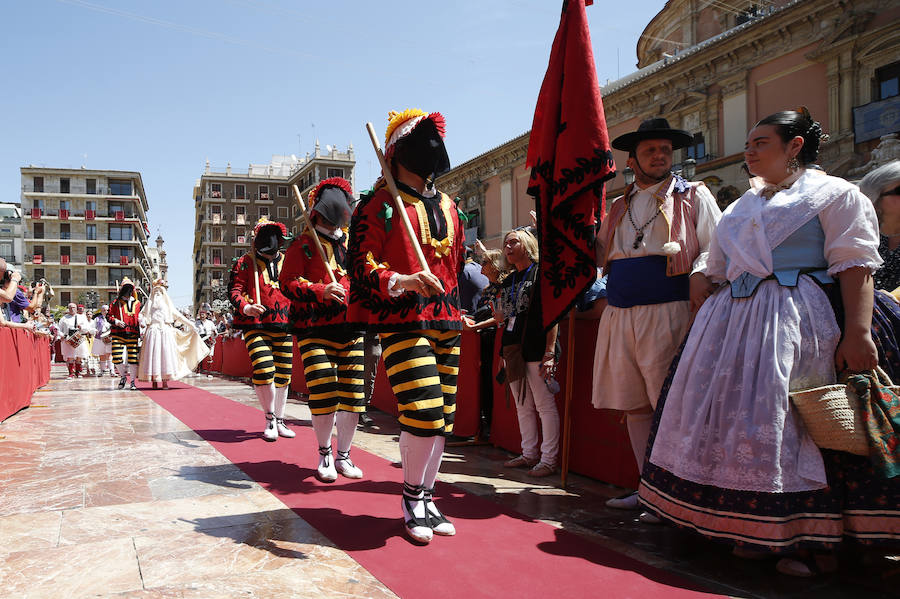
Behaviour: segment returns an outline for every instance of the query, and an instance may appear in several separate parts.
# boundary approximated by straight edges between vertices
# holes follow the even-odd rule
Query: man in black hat
[[[594,367],[593,406],[599,409],[623,410],[637,466],[642,468],[654,410],[669,366],[690,326],[692,314],[713,290],[704,273],[709,244],[721,214],[712,195],[703,183],[690,183],[672,172],[673,152],[692,144],[692,137],[688,132],[671,128],[665,118],[654,118],[643,121],[637,130],[618,137],[611,143],[614,148],[628,152],[627,165],[635,172],[635,180],[611,206],[597,237],[598,261],[608,276],[608,304],[599,324]],[[637,492],[607,502],[608,507],[639,510]],[[644,522],[657,521],[653,515],[645,513],[640,516]]]

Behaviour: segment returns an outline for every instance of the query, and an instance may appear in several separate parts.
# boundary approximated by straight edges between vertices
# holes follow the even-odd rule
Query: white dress
[[[90,327],[87,316],[78,314],[72,315],[66,314],[60,319],[59,326],[59,330],[61,337],[61,341],[60,345],[63,356],[66,360],[75,359],[84,359],[90,357],[90,345],[89,341],[90,331]],[[67,342],[66,338],[76,330],[80,331],[83,336],[80,344],[74,348]]]
[[[666,399],[650,461],[682,479],[726,489],[766,492],[795,492],[823,488],[827,485],[822,455],[809,436],[789,399],[788,391],[834,383],[834,353],[841,334],[830,303],[823,290],[809,276],[801,275],[795,287],[782,286],[777,280],[763,280],[750,297],[734,299],[727,284],[706,301],[697,314]],[[828,276],[859,265],[874,270],[880,265],[878,223],[871,203],[852,184],[816,171],[807,171],[788,189],[767,200],[752,188],[726,210],[711,244],[706,273],[714,281],[736,281],[744,272],[763,279],[774,273],[772,250],[816,216],[824,234],[824,251]]]
[[[157,382],[180,379],[191,373],[206,355],[208,350],[201,340],[192,322],[176,310],[164,288],[158,285],[152,291],[141,311],[141,320],[147,323],[138,368],[138,378],[143,381]],[[180,331],[174,327],[176,322],[184,329]]]

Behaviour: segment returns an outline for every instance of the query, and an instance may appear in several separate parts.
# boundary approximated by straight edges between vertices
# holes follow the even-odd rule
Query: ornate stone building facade
[[[806,105],[832,138],[822,148],[820,163],[832,175],[855,177],[884,136],[900,131],[900,26],[900,5],[891,0],[805,0],[762,2],[732,1],[726,3],[695,0],[670,0],[647,26],[637,46],[638,70],[601,88],[610,137],[635,129],[643,119],[659,115],[666,117],[672,125],[694,133],[694,146],[675,153],[676,169],[687,157],[697,160],[696,179],[703,179],[724,205],[748,188],[742,153],[747,132],[756,121],[774,112]],[[523,166],[529,137],[527,133],[454,168],[437,183],[446,193],[461,197],[464,211],[477,210],[481,225],[479,235],[487,243],[496,242],[501,232],[528,222],[532,201],[524,192],[529,174]],[[614,150],[619,173],[607,188],[613,198],[625,187],[622,175],[627,156]]]

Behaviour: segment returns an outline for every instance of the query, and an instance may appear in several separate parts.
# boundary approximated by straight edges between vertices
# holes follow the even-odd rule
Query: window
[[[34,199],[32,203],[32,207],[36,209],[39,209],[43,210],[44,206],[44,200],[42,199]]]
[[[280,219],[287,218],[288,216],[288,208],[283,206],[279,206],[277,209],[278,218]]]
[[[87,200],[85,203],[85,209],[88,210],[96,211],[97,207],[97,202],[92,200]]]
[[[69,200],[59,200],[59,209],[62,210],[70,211],[71,209],[71,201]]]
[[[110,286],[114,286],[117,282],[121,282],[125,277],[131,278],[133,277],[133,273],[131,268],[109,268],[108,273],[108,280],[107,284]]]
[[[64,193],[66,194],[70,193],[70,178],[60,178],[60,193]]]
[[[71,246],[63,245],[65,246],[60,246],[60,255],[63,256],[71,256]]]
[[[237,249],[235,251],[235,258],[237,259],[241,258],[244,254],[243,250]]]
[[[62,291],[60,294],[60,301],[61,305],[66,305],[70,303],[71,301],[71,292],[66,291]]]
[[[211,260],[213,265],[222,265],[222,250],[218,248],[212,249]]]
[[[132,195],[132,182],[129,180],[115,180],[111,179],[109,182],[110,195]]]
[[[214,215],[221,215],[222,211],[222,206],[218,204],[213,204],[211,207],[211,214]]]
[[[95,246],[87,246],[86,249],[86,255],[91,256],[96,256],[97,254],[97,247]]]
[[[60,285],[71,285],[71,269],[60,269]]]
[[[268,200],[269,198],[269,189],[267,185],[260,185],[258,189],[259,191],[259,199],[262,200]]]
[[[43,268],[35,268],[33,272],[33,278],[38,281],[41,279],[45,278],[45,272]]]
[[[344,168],[327,168],[327,178],[338,177],[344,178]]]
[[[97,271],[94,269],[86,269],[86,285],[91,286],[97,286]]]
[[[212,232],[212,242],[223,242],[222,231],[222,227],[213,227]]]
[[[71,239],[71,232],[69,223],[60,223],[60,239],[67,239],[65,240]]]
[[[222,187],[221,183],[210,183],[210,198],[222,198]]]
[[[246,193],[246,188],[244,184],[235,184],[234,193],[236,199],[245,199]]]
[[[15,261],[13,254],[13,245],[12,241],[0,241],[0,257],[8,261]]]
[[[876,70],[876,82],[875,99],[881,100],[900,95],[900,62],[898,62]]]
[[[130,261],[133,255],[133,249],[130,247],[123,247],[111,246],[109,249],[109,258],[108,262],[115,263],[120,263],[122,255],[123,256],[127,257]],[[124,269],[127,270],[130,272],[130,269]]]
[[[122,212],[126,217],[130,216],[125,209],[124,203],[116,202],[110,202],[108,205],[108,217],[115,217],[116,212]]]
[[[44,192],[44,181],[43,177],[33,177],[33,192]]]
[[[277,195],[280,197],[287,197],[288,193],[288,190],[287,186],[278,186],[277,189]]]
[[[235,216],[242,216],[246,214],[246,207],[244,206],[236,206],[235,209]]]
[[[96,194],[97,190],[96,179],[88,178],[86,181],[86,194]]]
[[[705,142],[704,137],[702,133],[696,133],[693,137],[693,143],[685,149],[685,158],[692,158],[698,162],[706,157]]]
[[[91,240],[97,240],[97,224],[86,224],[86,239]]]
[[[259,206],[259,217],[262,218],[263,216],[268,217],[269,215],[269,207],[265,206],[261,206],[260,208]]]
[[[33,249],[33,254],[42,256],[45,254],[44,247],[43,245],[35,245]]]
[[[44,239],[44,223],[33,223],[34,239]]]
[[[114,225],[112,223],[109,227],[108,240],[133,240],[133,230],[131,225]]]

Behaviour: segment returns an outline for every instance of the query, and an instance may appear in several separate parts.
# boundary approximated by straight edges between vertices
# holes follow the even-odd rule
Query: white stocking
[[[283,419],[289,388],[288,384],[282,387],[274,387],[274,402],[273,411],[276,417],[276,418]]]
[[[653,413],[630,413],[626,415],[626,424],[635,459],[638,466],[639,472],[642,472],[645,455],[652,425]]]
[[[138,365],[134,364],[129,364],[128,367],[128,374],[130,375],[132,382],[135,382],[137,378]]]
[[[328,414],[312,415],[311,418],[317,441],[318,447],[331,447],[331,442],[332,432],[335,422],[335,412]]]
[[[400,434],[399,444],[404,477],[404,481],[412,486],[423,486],[425,479],[425,472],[430,460],[434,444],[434,437],[420,437],[402,430]]]
[[[126,362],[123,362],[123,363],[116,365],[116,370],[120,377],[127,377],[128,371],[128,367]]]
[[[346,452],[350,450],[358,422],[360,413],[344,411],[339,411],[336,416],[337,438],[337,448],[339,452]]]
[[[443,435],[433,437],[433,446],[431,456],[426,468],[424,480],[424,485],[426,489],[433,489],[435,484],[437,474],[440,468],[446,439]]]
[[[274,392],[273,385],[270,383],[263,385],[255,385],[254,387],[257,397],[264,412],[269,414],[272,410],[272,406],[274,399]]]

